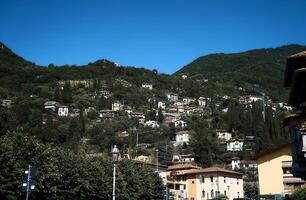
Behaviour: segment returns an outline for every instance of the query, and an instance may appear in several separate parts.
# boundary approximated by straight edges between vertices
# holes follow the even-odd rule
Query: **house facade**
[[[166,104],[163,102],[159,101],[158,104],[158,108],[163,109],[163,110],[166,109]]]
[[[152,90],[153,89],[153,85],[152,84],[144,83],[143,85],[142,83],[142,88],[149,89],[147,90]]]
[[[169,176],[168,186],[174,194],[175,199],[185,199],[202,200],[206,200],[216,198],[221,194],[225,195],[231,200],[235,198],[244,198],[243,183],[242,174],[234,171],[221,168],[217,167],[204,168],[200,168],[189,164],[182,164],[175,166],[169,166],[167,172],[168,170],[168,178]]]
[[[146,121],[144,125],[146,127],[154,128],[158,128],[159,126],[158,122],[157,121],[149,120],[150,121]]]
[[[174,102],[178,101],[178,95],[173,93],[170,93],[166,94],[168,100],[172,102]]]
[[[122,110],[123,109],[123,105],[118,102],[116,102],[112,104],[112,110],[117,112],[118,111]]]
[[[186,122],[183,120],[176,120],[175,122],[174,120],[175,127],[178,128],[186,128],[187,126],[187,122]]]
[[[259,191],[260,194],[263,195],[271,194],[273,195],[277,194],[283,196],[286,194],[290,194],[293,190],[306,186],[304,181],[299,178],[295,177],[291,174],[292,164],[291,148],[290,144],[286,144],[278,147],[261,153],[257,155],[256,160],[258,164]]]
[[[182,144],[184,143],[188,144],[190,140],[190,135],[189,131],[180,131],[176,133],[176,138],[175,142],[176,140],[176,145]]]
[[[216,130],[216,133],[219,139],[224,141],[228,141],[232,139],[232,133],[228,132],[224,130]]]
[[[44,107],[45,109],[49,109],[53,111],[57,111],[56,110],[59,104],[55,101],[48,101],[44,103]]]
[[[244,142],[242,141],[236,140],[232,140],[234,141],[228,141],[227,144],[227,151],[241,151],[243,150],[243,146]]]
[[[69,109],[68,106],[58,106],[58,116],[61,117],[68,117],[69,113]]]

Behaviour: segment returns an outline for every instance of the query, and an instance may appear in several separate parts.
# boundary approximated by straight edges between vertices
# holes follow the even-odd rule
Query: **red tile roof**
[[[169,171],[176,170],[180,170],[195,169],[200,169],[200,167],[190,164],[175,164],[177,165],[173,165],[169,166],[167,170]]]
[[[181,174],[181,175],[184,174],[184,175],[187,174],[196,174],[213,173],[222,173],[236,175],[242,176],[243,174],[238,172],[222,168],[216,167],[208,167],[210,168],[198,169],[191,169],[186,171]]]

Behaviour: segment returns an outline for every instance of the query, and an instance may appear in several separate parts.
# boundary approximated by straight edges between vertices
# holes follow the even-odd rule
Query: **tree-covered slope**
[[[208,79],[210,82],[219,83],[219,87],[232,87],[237,88],[241,87],[245,90],[263,92],[275,99],[286,99],[287,92],[283,87],[283,79],[286,60],[288,56],[298,52],[306,50],[306,46],[294,45],[288,45],[276,48],[260,49],[240,53],[230,54],[214,54],[203,56],[198,58],[175,73],[176,75],[185,74],[201,79]]]

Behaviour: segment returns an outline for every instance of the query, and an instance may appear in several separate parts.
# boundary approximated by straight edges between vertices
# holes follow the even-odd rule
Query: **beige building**
[[[291,193],[294,189],[299,188],[306,183],[299,178],[294,177],[291,173],[292,164],[292,160],[290,144],[285,144],[273,149],[260,153],[257,157],[258,168],[259,186],[259,191],[261,195],[277,194],[281,194],[283,196],[286,194]]]
[[[214,198],[221,194],[225,195],[231,200],[234,198],[240,198],[244,197],[243,187],[243,183],[242,174],[237,172],[217,167],[204,168],[197,167],[190,164],[182,164],[178,165],[170,166],[167,171],[169,172],[167,177],[170,177],[168,183],[168,187],[174,191],[176,199],[183,198],[192,200],[205,200]]]

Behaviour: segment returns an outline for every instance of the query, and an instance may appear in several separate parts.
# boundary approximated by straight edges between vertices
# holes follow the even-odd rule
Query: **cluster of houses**
[[[242,160],[237,157],[233,157],[230,165],[225,168],[216,167],[202,168],[194,164],[195,160],[193,154],[179,155],[174,155],[171,165],[167,166],[154,163],[152,158],[144,156],[139,156],[140,159],[136,159],[136,163],[143,165],[148,166],[157,171],[162,179],[165,186],[172,195],[173,199],[194,199],[205,200],[217,198],[221,195],[227,196],[229,200],[232,200],[238,198],[244,198],[243,182],[245,175],[239,172],[242,169],[254,172],[258,175],[259,183],[259,195],[273,195],[276,199],[292,193],[294,190],[306,187],[306,181],[292,175],[292,161],[291,148],[290,144],[284,144],[275,148],[267,150],[257,155],[255,160]]]
[[[205,200],[217,198],[221,195],[225,195],[231,200],[235,198],[244,198],[243,181],[243,174],[235,171],[224,168],[216,167],[202,168],[194,164],[194,158],[192,154],[188,154],[184,155],[173,155],[173,164],[169,165],[170,166],[160,165],[152,162],[153,159],[144,156],[140,156],[134,161],[138,164],[150,167],[160,174],[158,175],[163,179],[163,183],[167,189],[167,194],[169,198],[167,199],[201,199]]]

